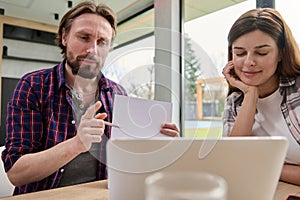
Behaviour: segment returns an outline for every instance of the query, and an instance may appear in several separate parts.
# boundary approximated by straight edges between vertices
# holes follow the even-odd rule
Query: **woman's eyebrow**
[[[271,45],[265,44],[261,45],[260,45],[253,47],[256,49],[267,47],[271,47]],[[246,48],[235,46],[237,47],[233,47],[233,49],[242,50]]]
[[[235,49],[243,49],[245,48],[239,47],[232,47]]]
[[[262,48],[267,47],[271,47],[271,45],[265,44],[257,46],[254,48]]]

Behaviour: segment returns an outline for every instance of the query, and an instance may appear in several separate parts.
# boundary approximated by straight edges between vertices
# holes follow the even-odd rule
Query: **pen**
[[[119,128],[120,128],[118,125],[110,123],[111,122],[104,121],[104,124],[112,127]]]

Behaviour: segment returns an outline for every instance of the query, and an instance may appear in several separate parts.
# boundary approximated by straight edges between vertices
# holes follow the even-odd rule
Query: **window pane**
[[[117,30],[117,35],[114,42],[114,49],[108,56],[104,69],[102,70],[105,76],[124,86],[129,96],[138,97],[149,99],[154,99],[154,38],[153,34],[154,30],[154,9],[152,8],[118,25]],[[148,4],[152,2],[147,0],[144,4]],[[138,3],[143,4],[143,2]]]
[[[185,22],[184,26],[185,32],[185,54],[184,58],[185,84],[184,88],[185,92],[184,113],[185,120],[184,129],[184,137],[217,137],[221,135],[222,129],[222,117],[226,95],[227,86],[221,71],[227,62],[227,35],[231,26],[236,19],[247,10],[252,9],[256,7],[256,0],[250,0],[241,2],[234,5],[232,1],[223,0],[218,2],[217,4],[213,4],[211,0],[203,1],[201,5],[199,1],[189,0],[185,0]],[[217,5],[220,7],[213,7]]]
[[[115,40],[115,46],[121,45],[125,43],[131,42],[131,41],[149,34],[154,32],[154,9],[151,9],[147,11],[123,23],[117,26],[117,34],[118,34]]]
[[[288,25],[290,28],[299,46],[300,42],[300,34],[299,21],[300,17],[299,6],[299,0],[283,0],[285,1],[280,0],[276,0],[275,3],[275,9],[277,9],[285,20]]]
[[[111,79],[124,86],[129,96],[138,97],[149,99],[154,99],[154,89],[154,36],[150,36],[122,47],[114,50],[110,53],[106,61],[105,67],[102,71],[106,77]]]

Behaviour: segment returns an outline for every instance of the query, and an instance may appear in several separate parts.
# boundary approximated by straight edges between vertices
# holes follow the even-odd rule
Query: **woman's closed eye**
[[[247,52],[236,52],[235,55],[239,57],[242,57],[247,55]],[[256,54],[260,56],[264,56],[268,55],[268,52],[256,52]]]
[[[241,57],[247,55],[247,52],[236,52],[235,55],[239,57]]]
[[[257,52],[258,55],[263,56],[267,55],[269,53],[267,52]]]

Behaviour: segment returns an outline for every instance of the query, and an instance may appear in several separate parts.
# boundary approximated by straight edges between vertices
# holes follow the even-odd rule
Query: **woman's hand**
[[[253,127],[256,110],[256,106],[259,95],[258,92],[258,87],[245,84],[236,74],[234,70],[234,65],[232,61],[229,61],[225,67],[224,66],[223,72],[222,72],[230,85],[237,88],[241,90],[244,94],[243,102],[237,117],[236,116],[235,122],[229,134],[231,136],[252,136],[252,127]]]
[[[165,135],[172,137],[179,137],[179,130],[176,125],[177,124],[169,123],[166,123],[162,124],[160,132]]]
[[[229,61],[223,69],[223,71],[222,72],[226,79],[230,85],[239,89],[245,94],[253,87],[254,88],[256,87],[247,85],[243,82],[240,79],[236,74],[234,70],[234,65],[232,61]]]

